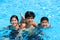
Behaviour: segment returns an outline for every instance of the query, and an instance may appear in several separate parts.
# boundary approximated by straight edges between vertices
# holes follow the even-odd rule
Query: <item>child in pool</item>
[[[40,22],[42,22],[38,24],[44,28],[50,27],[49,21],[47,17],[42,17]]]
[[[26,21],[23,23],[27,22],[26,23],[30,24],[30,26],[35,26],[33,27],[37,26],[37,23],[33,21],[33,20],[35,16],[35,14],[33,12],[29,11],[28,10],[25,14],[25,18],[20,12],[21,19],[22,18],[21,22],[24,21]]]
[[[26,23],[27,25],[25,18],[22,14],[21,12],[20,14],[21,18],[22,18],[20,22],[21,29],[25,29],[26,27]]]
[[[7,30],[11,30],[9,33],[9,35],[4,35],[2,36],[6,38],[3,40],[7,39],[11,40],[15,40],[15,38],[18,34],[19,32],[18,31],[20,27],[19,25],[19,21],[17,16],[16,15],[12,15],[10,19],[10,21],[11,25],[10,25],[6,28],[2,29],[5,30],[6,29]],[[9,32],[7,31],[5,31],[4,34]]]
[[[28,24],[33,28],[33,27],[37,26],[37,23],[32,20],[36,17],[35,16],[34,12],[30,11],[27,11],[25,14],[25,19]]]
[[[11,26],[10,24],[8,27],[8,29],[11,30],[9,37],[10,40],[15,40],[15,38],[18,34],[19,32],[18,31],[20,27],[18,17],[16,15],[12,15],[10,19]]]
[[[50,37],[44,32],[45,30],[43,29],[47,29],[51,27],[49,23],[49,21],[47,17],[42,17],[40,23],[38,25],[38,30],[41,31],[40,34],[46,37]],[[43,32],[43,30],[44,30],[44,31]]]
[[[42,39],[37,37],[39,36],[35,36],[33,32],[33,31],[37,25],[38,24],[33,21],[33,20],[35,16],[35,14],[31,11],[27,11],[25,14],[25,20],[26,22],[24,23],[27,23],[26,28],[27,26],[26,30],[23,30],[26,32],[23,32],[23,35],[25,40],[34,40],[32,39],[36,40],[40,40]],[[25,33],[26,35],[24,36]]]
[[[10,19],[10,23],[13,25],[9,25],[8,28],[14,30],[17,30],[19,27],[19,21],[17,16],[16,15],[12,15]],[[13,26],[13,29],[12,28]],[[15,28],[16,29],[14,29],[14,28]]]
[[[35,16],[35,15],[32,11],[28,11],[25,13],[25,17],[21,14],[20,14],[22,18],[21,22],[20,23],[20,24],[23,29],[30,28],[30,30],[35,29],[33,28],[37,26],[37,23],[33,21],[33,20]]]

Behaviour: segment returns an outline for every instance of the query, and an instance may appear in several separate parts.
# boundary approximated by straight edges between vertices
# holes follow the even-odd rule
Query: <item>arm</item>
[[[21,12],[20,15],[23,20],[24,19],[26,18],[22,15],[22,14]]]

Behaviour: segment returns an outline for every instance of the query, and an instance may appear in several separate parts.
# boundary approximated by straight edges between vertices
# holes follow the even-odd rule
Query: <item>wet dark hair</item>
[[[41,23],[43,20],[47,20],[48,23],[49,21],[47,17],[42,17],[41,19]]]
[[[17,16],[16,15],[12,15],[10,19],[10,23],[12,20],[12,18],[16,18],[17,20],[18,21],[19,21]]]
[[[35,16],[34,12],[30,11],[27,11],[25,14],[25,18],[32,17],[33,17],[34,20]]]

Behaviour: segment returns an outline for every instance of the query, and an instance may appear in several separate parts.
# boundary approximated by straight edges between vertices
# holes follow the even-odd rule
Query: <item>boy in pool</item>
[[[42,22],[38,24],[44,28],[50,27],[49,21],[47,17],[42,17],[40,22]]]
[[[34,19],[35,16],[35,14],[32,12],[31,11],[28,11],[26,12],[25,17],[23,16],[22,13],[20,13],[21,18],[23,19],[21,20],[20,25],[22,22],[23,24],[26,23],[25,25],[28,23],[29,23],[30,25],[37,26],[37,23],[32,20]],[[24,23],[23,23],[24,22]]]
[[[30,11],[27,11],[25,14],[25,19],[28,24],[32,27],[38,26],[37,25],[37,23],[33,21],[35,17],[35,16],[34,12]]]
[[[50,37],[46,34],[45,30],[47,30],[45,29],[49,30],[47,29],[51,27],[49,23],[49,19],[46,17],[42,17],[40,23],[39,23],[37,28],[38,30],[38,34],[40,30],[41,31],[40,34],[46,37]]]
[[[40,38],[33,33],[33,31],[36,31],[34,30],[37,25],[38,24],[34,22],[33,19],[35,18],[35,14],[31,11],[27,11],[25,14],[25,20],[27,24],[26,28],[27,26],[26,30],[23,30],[26,32],[23,33],[24,39],[27,40],[41,40],[41,38]],[[27,35],[24,36],[25,33]]]
[[[21,27],[24,29],[28,27],[29,25],[31,28],[32,30],[32,28],[37,26],[37,23],[33,21],[33,20],[35,16],[35,14],[31,11],[27,11],[25,14],[25,18],[20,12],[20,15],[22,19],[20,23]]]

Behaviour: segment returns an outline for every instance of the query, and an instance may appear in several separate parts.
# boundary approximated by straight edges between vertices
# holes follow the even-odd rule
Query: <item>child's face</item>
[[[26,20],[22,20],[20,24],[22,25],[19,25],[23,28],[26,28],[27,25]]]
[[[47,20],[43,20],[41,23],[42,28],[43,27],[47,27],[48,23],[48,21]]]
[[[21,23],[21,27],[23,28],[26,28],[26,23]]]
[[[29,22],[33,22],[33,17],[30,17],[26,18],[26,21]]]
[[[15,18],[12,18],[11,22],[13,26],[16,26],[18,24],[18,20],[14,17]]]

